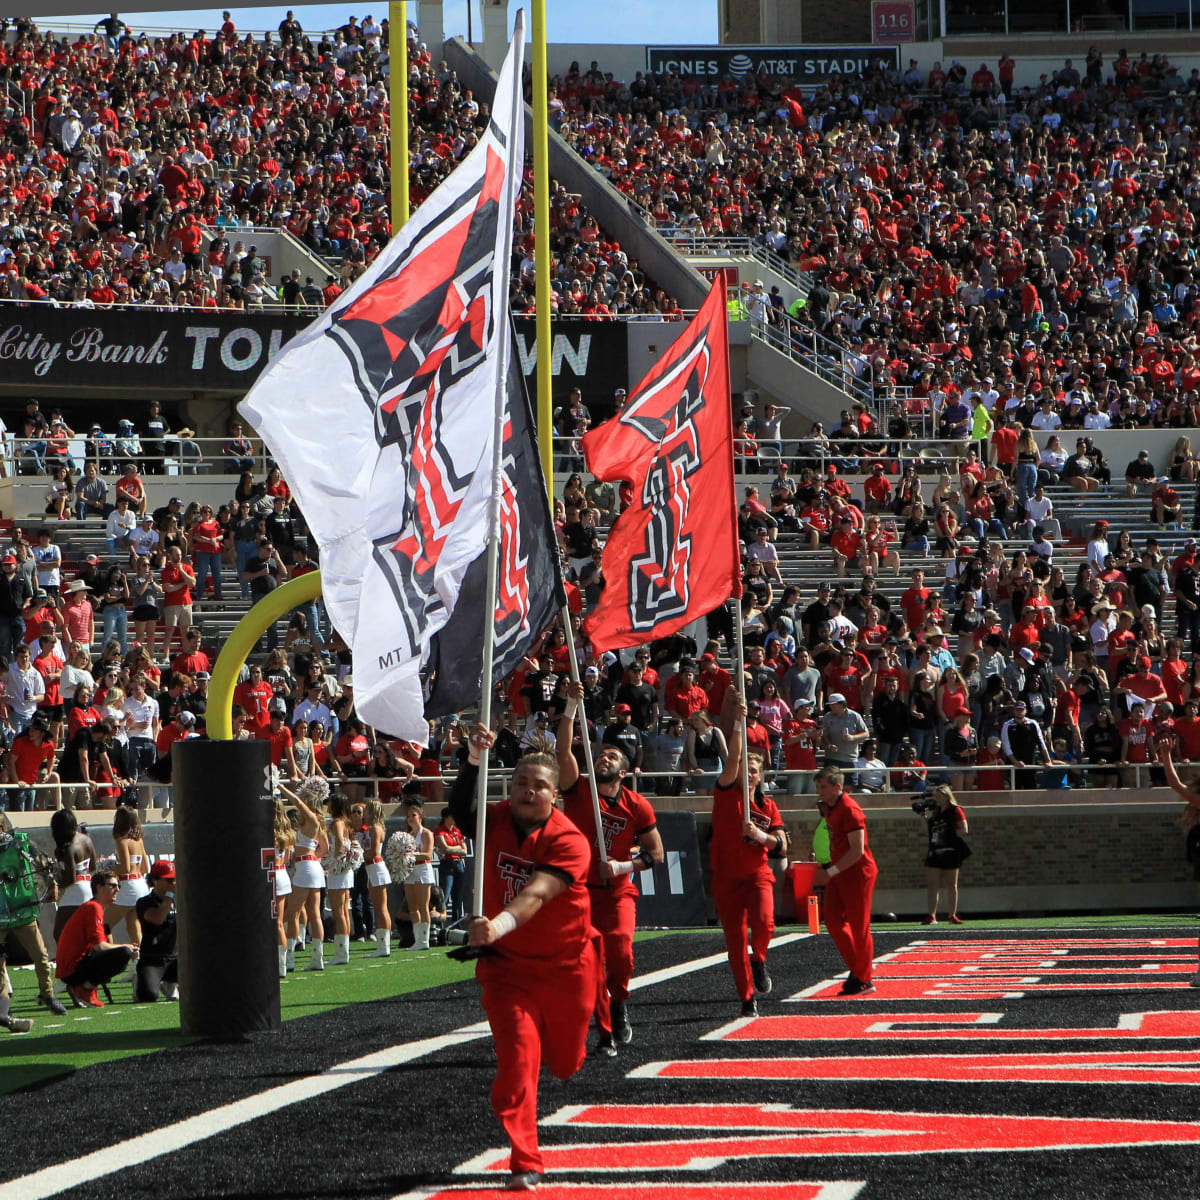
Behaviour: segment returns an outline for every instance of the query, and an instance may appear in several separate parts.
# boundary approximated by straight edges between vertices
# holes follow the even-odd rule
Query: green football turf
[[[179,1032],[179,1005],[160,1000],[154,1004],[133,1004],[131,982],[111,987],[115,1003],[102,1009],[75,1009],[68,997],[60,997],[68,1011],[65,1017],[54,1016],[38,1004],[36,978],[32,968],[9,969],[14,988],[12,1015],[34,1019],[34,1029],[20,1036],[0,1031],[0,1094],[70,1073],[85,1066],[184,1045],[196,1040]],[[281,982],[281,1013],[284,1021],[315,1015],[358,1002],[386,999],[471,978],[475,967],[449,959],[441,947],[426,953],[394,949],[390,959],[374,959],[375,943],[351,944],[351,963],[318,973],[299,970]],[[638,941],[663,936],[668,931],[648,931],[637,934]],[[308,950],[298,955],[301,968],[310,960]],[[333,954],[332,946],[326,947],[327,958]]]
[[[26,1035],[0,1034],[0,1094],[71,1073],[82,1067],[184,1045],[195,1040],[179,1032],[179,1005],[162,1001],[147,1006],[130,1003],[132,984],[117,985],[113,990],[115,1004],[98,1010],[75,1010],[66,997],[67,1016],[58,1018],[36,1004],[36,978],[31,968],[10,969],[15,990],[13,1014],[34,1018],[34,1029]],[[379,1000],[469,979],[474,967],[447,958],[443,948],[424,953],[395,950],[390,959],[373,959],[374,942],[351,946],[351,963],[316,973],[298,971],[280,984],[283,1020],[316,1015],[359,1002]],[[1192,914],[1041,917],[969,920],[959,928],[940,922],[935,931],[948,936],[966,936],[976,932],[1033,929],[1060,930],[1166,928],[1195,931],[1199,920]],[[918,922],[876,920],[875,929],[881,932],[932,932]],[[648,930],[637,933],[638,942],[696,930]],[[712,928],[713,952],[721,950],[720,932]],[[302,967],[310,960],[307,950],[299,956]],[[782,925],[781,934],[797,927]]]

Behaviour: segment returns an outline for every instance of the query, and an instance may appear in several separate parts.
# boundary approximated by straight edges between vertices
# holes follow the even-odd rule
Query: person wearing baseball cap
[[[1027,716],[1027,703],[1022,699],[1015,699],[1012,705],[1012,717],[1001,727],[1001,747],[1006,761],[1015,768],[1015,788],[1026,791],[1036,787],[1038,772],[1032,764],[1040,763],[1049,766],[1051,759],[1041,727]]]
[[[812,794],[814,786],[812,773],[817,769],[816,751],[820,736],[820,727],[814,717],[815,701],[807,696],[799,696],[793,704],[793,718],[783,723],[783,751],[785,768],[789,773],[787,777],[788,795],[795,796]]]
[[[18,570],[17,555],[6,550],[0,557],[0,654],[10,660],[16,647],[24,642],[24,625],[22,614],[27,603],[32,598],[32,588],[26,575]]]
[[[844,693],[834,692],[827,697],[828,711],[822,719],[822,741],[826,751],[825,761],[838,767],[846,777],[846,786],[852,788],[857,785],[853,770],[857,762],[859,745],[869,737],[869,731],[863,717],[849,706]]]
[[[134,994],[135,1003],[154,1003],[160,996],[169,1001],[176,1000],[178,975],[176,950],[175,875],[174,863],[164,859],[154,863],[149,871],[150,893],[137,901],[136,907],[142,930]]]

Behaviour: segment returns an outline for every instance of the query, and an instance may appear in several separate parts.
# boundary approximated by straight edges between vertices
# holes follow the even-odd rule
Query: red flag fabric
[[[603,554],[604,587],[598,604],[582,626],[597,651],[614,650],[668,635],[719,606],[735,592],[741,573],[735,509],[725,281],[718,277],[700,311],[630,396],[622,412],[584,436],[582,445],[588,469],[602,481],[632,481],[632,498],[611,529]]]

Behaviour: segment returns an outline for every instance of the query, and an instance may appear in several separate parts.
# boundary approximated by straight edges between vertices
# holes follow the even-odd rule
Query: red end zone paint
[[[1083,1084],[1200,1085],[1200,1059],[1191,1051],[1144,1051],[1068,1053],[1061,1051],[1053,1054],[979,1055],[859,1056],[814,1058],[732,1059],[669,1062],[645,1065],[630,1072],[631,1076],[662,1079],[878,1080],[968,1083],[1021,1082]]]
[[[865,1186],[865,1181],[786,1182],[701,1184],[632,1182],[626,1179],[618,1185],[543,1182],[537,1193],[541,1200],[630,1200],[631,1192],[648,1200],[853,1200]],[[490,1181],[483,1185],[425,1189],[407,1193],[394,1200],[478,1200],[482,1196],[496,1197],[495,1184]]]
[[[1083,963],[1074,959],[1064,958],[1055,959],[1034,958],[1018,963],[999,962],[927,964],[905,960],[876,962],[874,968],[875,980],[899,978],[984,979],[1021,977],[1053,973],[1056,978],[1064,975],[1112,977],[1185,975],[1190,976],[1196,973],[1197,964],[1194,959],[1183,963],[1147,963],[1134,967],[1128,966],[1114,967]]]
[[[776,1157],[910,1155],[941,1152],[962,1153],[1032,1151],[1139,1146],[1200,1144],[1200,1124],[1104,1119],[922,1113],[864,1110],[800,1110],[781,1105],[610,1105],[563,1109],[542,1124],[578,1127],[679,1130],[680,1138],[651,1141],[613,1141],[540,1147],[547,1169],[630,1173],[645,1170],[710,1170],[730,1160]],[[498,1173],[507,1169],[509,1151],[505,1148],[487,1152],[471,1162],[471,1169]],[[714,1135],[713,1130],[728,1130],[728,1136]]]
[[[946,979],[879,979],[877,991],[866,997],[845,997],[839,995],[845,976],[825,981],[787,1000],[791,1002],[837,1000],[850,1005],[901,1000],[971,1000],[1016,999],[1032,993],[1140,991],[1169,989],[1184,990],[1189,987],[1187,977],[1156,978],[1143,976],[1136,980],[1096,982],[1066,978],[1043,981],[1035,976],[1015,975],[1009,978],[969,977]]]
[[[829,1015],[767,1016],[733,1023],[706,1035],[706,1040],[740,1041],[897,1040],[1084,1040],[1191,1039],[1200,1037],[1200,1011],[1168,1010],[1123,1014],[1115,1028],[1015,1028],[997,1025],[1004,1013],[874,1013],[860,1010],[852,1013]],[[938,1025],[936,1029],[920,1027],[926,1025]]]
[[[966,950],[1006,951],[1024,953],[1036,953],[1045,948],[1090,949],[1124,949],[1189,947],[1194,950],[1200,945],[1200,941],[1196,938],[1053,938],[1031,940],[1021,939],[961,939],[956,936],[952,942],[937,940],[919,939],[901,948],[897,953],[913,951],[953,953]]]

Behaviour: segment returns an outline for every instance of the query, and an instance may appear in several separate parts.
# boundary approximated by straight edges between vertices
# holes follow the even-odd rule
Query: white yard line
[[[436,1037],[403,1043],[333,1066],[322,1073],[281,1085],[111,1146],[0,1184],[0,1200],[41,1200],[69,1190],[78,1194],[89,1182],[131,1166],[167,1155],[289,1106],[370,1079],[390,1069],[440,1051],[490,1036],[487,1022],[478,1022]],[[631,984],[631,990],[639,990],[726,962],[728,957],[723,953],[691,960],[638,977]],[[806,933],[783,935],[772,940],[772,948],[812,936]]]

